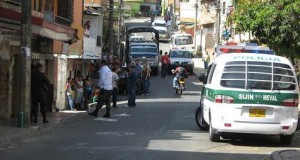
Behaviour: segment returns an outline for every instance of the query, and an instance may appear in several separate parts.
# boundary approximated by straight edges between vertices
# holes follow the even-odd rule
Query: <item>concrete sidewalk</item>
[[[53,112],[47,113],[48,120],[51,122],[47,123],[42,123],[42,117],[38,117],[38,123],[32,123],[30,127],[28,128],[19,128],[17,125],[17,120],[13,120],[9,122],[2,122],[0,125],[0,148],[2,148],[11,144],[23,142],[26,138],[34,137],[35,136],[42,135],[59,127],[63,125],[66,125],[71,122],[75,121],[86,114],[86,111],[61,111],[59,112]]]

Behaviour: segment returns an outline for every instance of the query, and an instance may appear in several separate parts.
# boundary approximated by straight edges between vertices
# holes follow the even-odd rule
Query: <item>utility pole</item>
[[[117,44],[118,48],[118,55],[120,58],[121,52],[121,36],[122,22],[123,16],[122,18],[123,8],[123,0],[119,0],[119,7],[118,22],[119,22],[118,27],[118,41],[117,39],[118,46]]]
[[[23,128],[24,127],[29,127],[30,125],[30,115],[31,88],[31,23],[32,19],[31,10],[31,0],[23,0],[22,3],[22,7],[21,28],[21,50],[20,61],[18,70],[19,76],[18,82],[19,86],[19,94],[18,98],[19,98],[18,102],[19,110],[19,115],[18,119],[19,123],[19,127]]]
[[[220,25],[221,17],[221,4],[220,0],[218,0],[217,3],[217,37],[216,35],[217,39],[217,45],[221,44],[220,43],[220,29],[221,23]]]
[[[109,53],[107,57],[108,62],[110,60],[110,56],[114,55],[113,54],[113,43],[114,45],[113,40],[113,18],[114,4],[114,0],[109,0]]]
[[[196,0],[195,7],[195,18],[194,33],[194,45],[195,51],[194,51],[196,55],[198,49],[197,48],[197,35],[196,37],[197,29],[197,25],[198,21],[197,23],[198,15],[198,0]]]

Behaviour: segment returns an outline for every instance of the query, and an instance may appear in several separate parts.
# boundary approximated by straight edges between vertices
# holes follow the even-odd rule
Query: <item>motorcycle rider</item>
[[[172,70],[172,74],[176,74],[174,78],[173,79],[173,87],[175,90],[176,86],[177,88],[178,82],[179,77],[184,76],[182,77],[187,78],[188,73],[184,67],[183,68],[183,64],[181,64],[174,70]]]

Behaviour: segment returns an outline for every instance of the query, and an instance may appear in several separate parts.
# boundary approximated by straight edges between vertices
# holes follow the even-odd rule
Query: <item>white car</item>
[[[170,37],[169,36],[168,30],[166,26],[166,22],[163,20],[154,20],[153,24],[152,22],[152,27],[157,30],[158,30],[159,34],[159,41],[169,41]],[[153,37],[155,36],[153,33]]]
[[[155,27],[153,28],[158,27],[165,27],[166,29],[166,22],[163,20],[154,20],[152,23],[152,27]]]
[[[170,45],[169,50],[176,49],[185,49],[189,50],[195,54],[194,47],[193,38],[191,34],[183,33],[178,33],[180,34],[175,34],[171,36],[170,41]]]

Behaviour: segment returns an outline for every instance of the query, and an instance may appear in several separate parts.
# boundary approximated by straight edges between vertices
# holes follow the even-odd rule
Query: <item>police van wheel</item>
[[[280,135],[280,143],[283,145],[287,145],[291,144],[292,140],[294,134],[290,135]]]
[[[212,124],[210,121],[209,130],[209,135],[210,141],[215,142],[221,141],[220,140],[220,136],[217,132],[212,126]]]
[[[204,120],[202,110],[202,106],[199,106],[196,111],[195,114],[195,118],[197,126],[202,130],[208,130],[209,127],[206,121]]]

